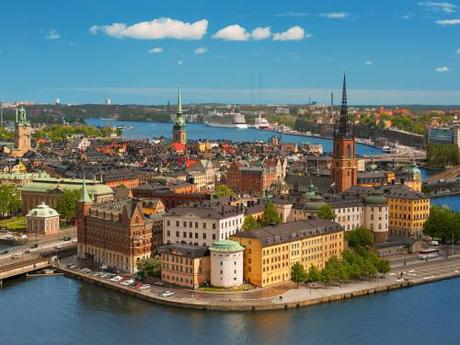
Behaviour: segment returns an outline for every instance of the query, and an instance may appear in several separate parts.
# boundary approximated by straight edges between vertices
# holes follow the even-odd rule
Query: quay
[[[146,291],[141,291],[131,287],[127,287],[93,276],[94,272],[86,274],[77,269],[72,269],[54,266],[61,272],[71,277],[88,282],[134,297],[147,301],[163,305],[190,309],[224,311],[261,311],[297,308],[345,300],[358,297],[371,295],[443,280],[460,277],[460,256],[453,256],[448,259],[443,258],[421,263],[395,268],[383,279],[378,278],[367,281],[352,282],[337,286],[329,286],[325,288],[311,288],[307,286],[297,287],[293,284],[265,289],[260,289],[244,292],[206,292],[191,290],[169,288],[176,294],[172,297],[164,298],[159,294],[167,288],[154,286]]]

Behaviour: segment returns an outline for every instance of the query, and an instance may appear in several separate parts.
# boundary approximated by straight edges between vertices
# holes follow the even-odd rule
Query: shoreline
[[[254,299],[247,298],[241,299],[228,298],[209,293],[206,299],[196,299],[194,294],[204,296],[197,291],[188,297],[161,298],[158,293],[166,288],[154,288],[153,292],[136,290],[132,288],[122,286],[118,284],[76,271],[59,267],[58,270],[66,275],[79,280],[84,281],[153,303],[179,308],[202,310],[225,311],[229,312],[283,310],[305,307],[334,302],[396,290],[460,277],[460,256],[448,259],[438,260],[427,263],[416,264],[406,267],[405,279],[397,279],[396,271],[402,271],[397,268],[384,279],[376,279],[369,281],[356,282],[345,284],[341,287],[330,286],[325,289],[312,289],[303,286],[286,290],[281,294]],[[416,272],[422,272],[425,276],[418,276]],[[436,273],[431,273],[434,267]]]

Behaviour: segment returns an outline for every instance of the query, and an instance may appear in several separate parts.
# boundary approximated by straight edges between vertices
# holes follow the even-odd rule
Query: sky
[[[251,0],[218,1],[214,0],[116,0],[17,0],[2,2],[0,14],[0,101],[25,100],[48,103],[59,97],[62,103],[102,103],[109,96],[113,103],[163,104],[175,101],[177,84],[182,85],[184,103],[218,102],[227,103],[305,103],[309,100],[328,103],[333,90],[338,103],[342,77],[346,72],[350,104],[460,104],[460,1],[383,0],[379,1],[346,0]]]

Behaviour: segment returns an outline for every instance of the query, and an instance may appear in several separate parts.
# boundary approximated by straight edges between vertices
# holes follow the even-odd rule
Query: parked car
[[[110,278],[110,281],[114,282],[118,282],[123,280],[124,279],[120,276],[116,275],[117,276],[112,276],[114,277]]]
[[[167,290],[163,292],[159,295],[164,298],[165,298],[174,296],[174,292],[169,290]]]
[[[134,279],[130,279],[123,281],[121,284],[124,286],[129,286],[135,284],[135,283]]]
[[[37,242],[36,244],[33,245],[29,248],[34,249],[38,247],[38,246]]]
[[[4,250],[0,252],[1,255],[8,254],[9,252],[9,250]]]
[[[435,246],[439,246],[439,242],[436,240],[431,240],[431,241],[427,243],[430,245]]]
[[[16,254],[15,254],[11,256],[11,259],[14,260],[19,258],[20,257]]]
[[[139,290],[148,290],[150,289],[150,285],[148,284],[142,284],[139,288]]]
[[[160,287],[164,286],[164,282],[160,281],[155,281],[153,284],[157,286],[161,286]]]
[[[60,249],[64,247],[60,244],[59,244],[55,246],[55,249]]]
[[[87,268],[83,268],[82,267],[81,272],[87,274],[92,272],[91,269]]]
[[[70,241],[73,239],[69,236],[67,236],[63,238],[63,241]]]

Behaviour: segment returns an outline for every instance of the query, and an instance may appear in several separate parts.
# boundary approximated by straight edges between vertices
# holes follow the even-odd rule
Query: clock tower
[[[182,113],[181,94],[181,90],[182,89],[178,88],[178,101],[176,117],[175,117],[173,125],[173,143],[178,143],[184,145],[186,144],[186,140],[185,119]]]
[[[342,101],[340,113],[339,123],[334,125],[333,146],[333,162],[331,172],[331,177],[334,184],[335,192],[340,193],[345,191],[357,184],[357,162],[355,156],[355,144],[354,127],[349,119],[348,114],[346,83],[346,79],[344,74],[343,84]]]

